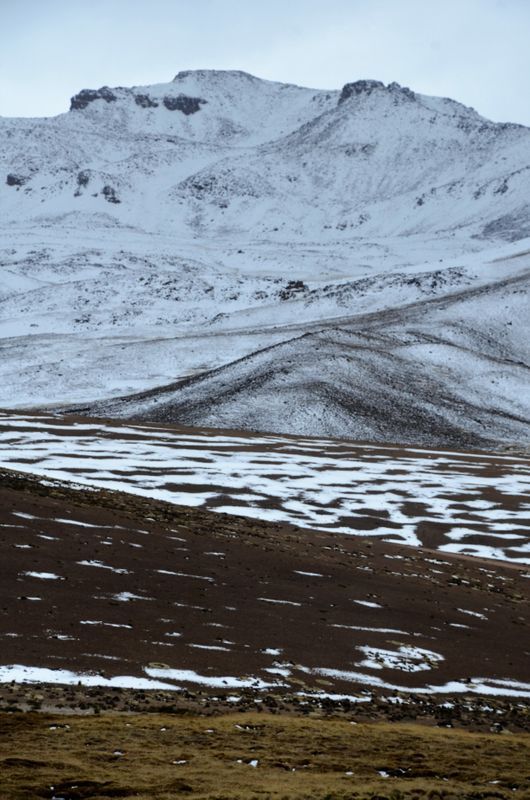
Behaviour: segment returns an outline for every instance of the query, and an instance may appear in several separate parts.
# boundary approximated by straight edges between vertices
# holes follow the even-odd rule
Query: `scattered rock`
[[[507,192],[509,187],[508,188],[508,183],[506,179],[505,179],[499,187],[494,190],[494,194],[503,194]]]
[[[278,294],[281,300],[287,300],[291,299],[300,293],[304,293],[308,291],[308,287],[303,281],[299,280],[290,280],[285,287],[280,290]]]
[[[82,194],[81,190],[87,187],[90,179],[90,174],[88,170],[83,170],[78,173],[77,178],[77,188],[73,195],[78,198]]]

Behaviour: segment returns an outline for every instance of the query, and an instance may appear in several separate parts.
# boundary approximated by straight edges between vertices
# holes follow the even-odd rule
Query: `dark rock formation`
[[[155,108],[159,106],[159,103],[147,95],[145,94],[135,94],[134,98],[137,105],[143,108]]]
[[[77,178],[77,187],[73,197],[77,197],[81,196],[82,192],[81,190],[87,187],[90,179],[90,174],[88,170],[83,170],[78,173]]]
[[[163,102],[167,110],[178,110],[187,115],[193,114],[199,111],[202,105],[208,103],[204,99],[192,97],[181,94],[175,97],[165,96]]]
[[[97,90],[85,89],[78,93],[78,94],[71,98],[70,110],[81,110],[87,107],[92,102],[99,99],[104,99],[107,103],[117,101],[117,96],[106,86]]]
[[[77,183],[79,187],[86,187],[88,184],[90,179],[90,175],[88,171],[87,170],[83,170],[78,173],[77,178]]]
[[[391,82],[387,87],[388,90],[396,92],[410,100],[416,100],[416,94],[408,87],[404,87],[400,85],[400,84],[396,82]]]
[[[15,186],[19,187],[22,186],[29,180],[28,176],[24,176],[19,174],[9,173],[6,178],[7,185],[11,186]]]
[[[345,84],[341,92],[338,103],[341,104],[346,100],[355,95],[367,94],[367,95],[371,94],[374,90],[384,89],[385,87],[381,81],[371,80],[361,80],[354,82]]]
[[[348,156],[354,156],[359,155],[370,156],[376,150],[376,145],[372,143],[359,143],[345,146],[343,152]]]
[[[285,287],[281,289],[278,293],[280,299],[285,301],[293,298],[301,293],[306,293],[308,289],[307,285],[303,281],[299,280],[290,280]]]
[[[121,200],[117,196],[116,191],[113,187],[109,185],[105,185],[102,190],[102,192],[107,202],[117,204],[121,203]]]
[[[416,95],[410,88],[401,86],[398,82],[393,82],[386,86],[380,81],[372,80],[360,80],[355,82],[345,84],[341,92],[339,99],[339,104],[353,96],[358,96],[364,94],[369,95],[375,90],[385,90],[393,94],[396,101],[400,97],[413,102],[416,98]]]

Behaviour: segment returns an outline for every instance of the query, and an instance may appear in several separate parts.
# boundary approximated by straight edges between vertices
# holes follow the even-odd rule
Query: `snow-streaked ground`
[[[246,679],[233,676],[214,677],[201,675],[192,670],[146,668],[145,672],[150,677],[122,676],[106,678],[100,674],[78,673],[66,670],[18,665],[0,666],[0,683],[42,683],[49,684],[95,686],[114,688],[181,691],[189,684],[225,690],[250,688],[260,690],[282,687],[281,681],[267,682],[254,676]],[[349,680],[382,690],[411,692],[422,695],[461,694],[521,698],[530,698],[530,684],[516,681],[489,680],[478,677],[470,678],[463,682],[453,681],[448,683],[405,687],[381,680],[372,675],[325,669],[315,669],[313,673],[325,677]],[[353,702],[367,702],[369,697],[321,692],[316,696],[333,699],[347,699]],[[314,696],[314,692],[300,691],[299,696]],[[240,699],[235,697],[233,703]]]
[[[4,613],[0,621],[0,682],[32,683],[182,691],[193,686],[238,697],[259,691],[362,700],[373,692],[380,696],[398,692],[417,695],[528,697],[527,654],[520,643],[527,617],[528,569],[514,563],[488,562],[372,538],[338,535],[333,531],[310,531],[182,507],[171,508],[130,494],[126,496],[3,470],[0,483],[0,595]],[[271,437],[266,443],[256,440],[255,457],[293,455],[314,461],[310,442],[280,442]],[[441,478],[436,456],[458,458],[449,452],[422,456],[433,459],[430,484]],[[492,476],[495,458],[477,460],[475,467]],[[237,448],[237,436],[212,443],[218,451],[231,440]],[[123,428],[122,435],[133,442],[139,431]],[[325,463],[331,458],[332,442],[318,442],[327,452]],[[458,465],[461,472],[470,473],[469,458]],[[78,443],[67,427],[72,453]],[[485,502],[470,502],[471,508],[485,508]],[[391,702],[408,702],[402,694]],[[352,457],[344,447],[343,461]],[[78,432],[88,436],[88,425]]]
[[[413,546],[427,546],[445,552],[530,564],[530,468],[527,459],[507,456],[359,444],[322,439],[235,435],[212,431],[183,432],[168,427],[115,425],[108,423],[77,422],[52,416],[31,416],[3,411],[0,415],[0,464],[13,469],[35,473],[50,479],[73,480],[79,483],[134,493],[174,503],[272,521],[293,523],[303,527],[376,537]],[[89,563],[95,567],[106,568],[100,560]]]

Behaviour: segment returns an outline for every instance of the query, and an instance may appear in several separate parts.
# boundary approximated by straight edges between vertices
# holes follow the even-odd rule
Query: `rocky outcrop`
[[[301,280],[290,280],[278,293],[280,300],[285,301],[292,299],[300,295],[306,294],[309,290],[307,285]]]
[[[487,223],[483,228],[480,234],[476,235],[476,239],[500,239],[509,242],[515,242],[530,236],[530,207],[526,205],[513,212],[501,216]]]
[[[405,87],[396,82],[391,82],[387,87],[388,90],[393,91],[398,93],[406,98],[411,101],[416,100],[416,94],[409,87]]]
[[[6,178],[6,184],[9,186],[13,186],[20,187],[24,185],[29,179],[30,177],[19,174],[13,173],[9,173]]]
[[[110,203],[117,204],[121,203],[121,201],[118,197],[115,188],[109,185],[105,185],[102,190],[102,194],[103,194],[106,201]]]
[[[104,86],[97,90],[85,89],[80,92],[71,98],[70,110],[81,110],[87,107],[92,102],[101,99],[108,103],[117,101],[117,97],[108,87]]]
[[[180,111],[186,115],[190,115],[196,113],[201,110],[201,105],[206,104],[206,100],[181,94],[175,97],[168,96],[164,97],[163,103],[166,109],[172,111],[176,110]]]
[[[345,84],[342,89],[338,103],[340,104],[353,96],[365,95],[369,95],[374,91],[381,90],[385,90],[396,95],[398,94],[408,100],[416,100],[416,95],[410,88],[401,86],[398,82],[393,82],[385,86],[381,81],[373,80],[359,80],[354,82]]]
[[[88,186],[90,179],[90,172],[87,170],[81,170],[77,175],[77,187],[74,193],[74,197],[79,197],[82,193],[82,189],[84,189]]]
[[[136,94],[134,97],[136,104],[142,108],[155,108],[159,106],[159,103],[148,95],[146,94]]]
[[[78,173],[77,178],[77,182],[78,186],[84,188],[88,185],[90,178],[90,174],[88,170],[83,170]]]
[[[369,95],[375,90],[385,89],[385,85],[381,81],[373,80],[359,80],[354,82],[345,84],[342,89],[338,103],[341,104],[352,96],[364,94]]]

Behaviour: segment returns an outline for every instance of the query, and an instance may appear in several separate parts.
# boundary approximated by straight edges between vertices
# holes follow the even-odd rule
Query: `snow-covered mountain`
[[[140,87],[84,90],[72,98],[69,112],[50,119],[0,119],[0,237],[0,403],[5,406],[63,406],[72,403],[96,413],[128,414],[203,424],[414,442],[490,445],[529,442],[528,278],[530,265],[530,128],[492,122],[453,100],[423,96],[401,86],[365,80],[346,84],[340,91],[323,91],[264,81],[242,72],[180,71],[171,83]],[[148,394],[122,401],[111,398],[147,390]]]

